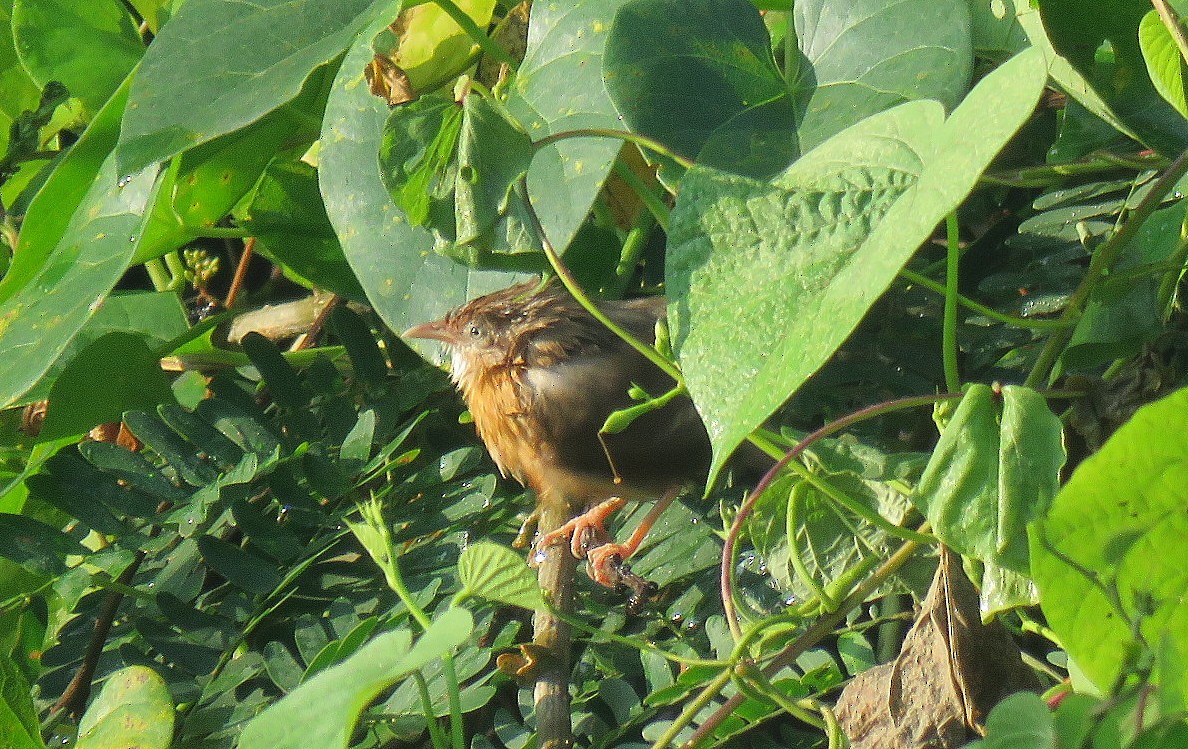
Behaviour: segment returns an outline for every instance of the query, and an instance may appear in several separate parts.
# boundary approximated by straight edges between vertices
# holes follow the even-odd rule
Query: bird
[[[446,314],[442,319],[408,328],[404,337],[441,341],[450,352],[450,375],[472,415],[477,432],[501,473],[534,491],[539,507],[560,502],[573,519],[537,540],[538,550],[568,539],[572,556],[587,559],[587,571],[594,581],[610,588],[639,581],[623,563],[639,548],[652,522],[685,487],[705,481],[711,454],[708,434],[691,400],[680,397],[644,414],[619,433],[599,433],[610,413],[637,404],[640,390],[653,397],[673,389],[674,379],[596,319],[564,287],[553,282],[528,281],[472,300]],[[627,300],[597,302],[598,310],[645,344],[654,345],[657,324],[665,320],[666,301],[661,295]],[[624,544],[609,542],[606,519],[629,501],[658,500],[646,519]]]

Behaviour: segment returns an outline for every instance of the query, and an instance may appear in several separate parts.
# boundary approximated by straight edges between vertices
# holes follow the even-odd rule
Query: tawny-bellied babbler
[[[591,577],[604,585],[641,580],[621,565],[639,546],[652,522],[685,485],[703,480],[711,457],[707,433],[689,399],[680,398],[642,416],[618,434],[598,434],[610,413],[633,404],[629,391],[634,385],[654,396],[671,390],[674,380],[598,321],[560,286],[529,282],[475,299],[437,321],[412,327],[404,336],[439,340],[449,346],[452,362],[451,376],[464,397],[480,436],[500,469],[534,491],[539,499],[535,515],[543,532],[536,545],[540,584],[560,611],[572,611],[574,558],[586,556]],[[536,613],[534,644],[553,653],[553,668],[537,674],[535,700],[541,745],[568,743],[568,627],[548,612]],[[653,344],[657,322],[664,316],[665,299],[653,298],[598,303],[607,317],[645,343]],[[608,543],[603,520],[628,500],[660,498],[638,530],[624,543]],[[549,547],[569,536],[569,549]]]

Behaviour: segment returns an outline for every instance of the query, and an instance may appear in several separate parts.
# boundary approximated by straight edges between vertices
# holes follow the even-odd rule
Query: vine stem
[[[1052,330],[1066,327],[1071,324],[1065,321],[1032,319],[1004,314],[962,295],[958,294],[957,301],[963,306],[978,314],[1005,324],[1025,329],[1044,330]],[[946,287],[928,277],[905,268],[900,270],[899,275],[904,279],[911,283],[917,284],[942,295],[946,293]]]
[[[736,548],[743,524],[751,514],[758,499],[770,486],[785,466],[802,454],[811,445],[856,423],[881,415],[910,408],[961,398],[963,393],[947,393],[938,395],[913,396],[890,401],[863,408],[823,426],[807,436],[775,463],[760,480],[754,489],[740,507],[725,538],[720,573],[720,578],[724,611],[731,633],[737,643],[743,636],[734,599],[733,571]]]
[[[955,211],[946,216],[946,268],[945,301],[943,315],[942,350],[943,368],[946,387],[952,393],[960,390],[961,382],[958,364],[957,322],[958,304],[958,269],[960,257],[958,219]]]
[[[1092,255],[1086,275],[1070,297],[1063,313],[1059,319],[1070,324],[1066,327],[1057,330],[1048,338],[1024,384],[1025,387],[1037,388],[1042,380],[1048,377],[1053,366],[1073,335],[1075,322],[1079,319],[1090,294],[1107,274],[1119,256],[1177,181],[1188,172],[1188,150],[1184,150],[1167,168],[1135,208],[1126,222],[1103,243]]]
[[[633,143],[672,160],[685,169],[691,169],[694,165],[693,161],[668,149],[665,145],[656,140],[636,133],[608,128],[580,128],[551,134],[533,142],[533,149],[537,150],[563,140],[582,137],[596,137],[611,138]]]
[[[684,388],[683,375],[674,363],[665,358],[652,346],[647,345],[615,322],[602,312],[581,287],[578,281],[564,263],[547,237],[539,217],[531,203],[527,188],[526,177],[521,177],[516,184],[516,190],[523,201],[529,218],[552,269],[575,300],[598,321],[664,372],[673,378],[679,388]]]
[[[769,679],[822,639],[830,634],[839,623],[843,622],[851,610],[859,605],[916,553],[922,542],[908,539],[876,570],[843,599],[837,609],[821,617],[801,635],[776,656],[761,672]],[[702,741],[724,720],[733,714],[747,697],[740,691],[731,697],[698,728],[686,743],[682,745],[682,749],[692,749]],[[709,687],[697,698],[704,704],[721,690],[723,684],[710,695]],[[916,531],[922,534],[927,532],[928,527],[926,523]],[[652,749],[662,749],[668,745],[657,742]],[[710,686],[717,684],[716,679]]]

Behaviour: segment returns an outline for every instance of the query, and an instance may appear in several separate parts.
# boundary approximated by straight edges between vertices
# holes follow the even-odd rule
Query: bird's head
[[[539,286],[538,282],[527,282],[473,300],[451,311],[439,320],[414,326],[404,332],[403,337],[437,340],[446,345],[451,355],[451,378],[466,393],[475,380],[494,370],[512,364],[516,352],[520,347],[520,339],[536,328],[532,322],[543,295],[536,293]]]

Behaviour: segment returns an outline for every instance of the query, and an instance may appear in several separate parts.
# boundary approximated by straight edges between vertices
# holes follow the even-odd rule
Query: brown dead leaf
[[[974,732],[981,734],[985,716],[1000,699],[1015,692],[1039,688],[1034,674],[1021,663],[1017,646],[999,621],[981,624],[978,594],[961,569],[959,557],[942,546],[941,561],[917,621],[906,637],[899,655],[892,663],[880,665],[857,676],[843,691],[836,707],[837,717],[854,749],[947,749],[964,745]]]

